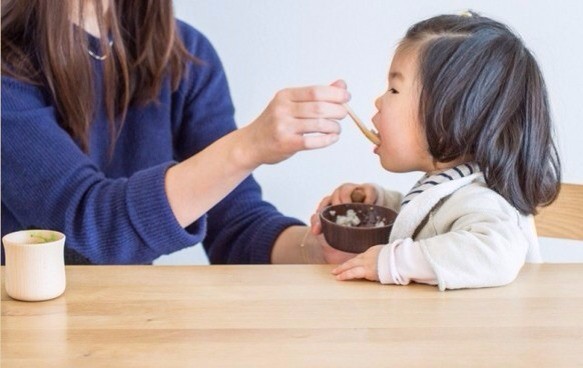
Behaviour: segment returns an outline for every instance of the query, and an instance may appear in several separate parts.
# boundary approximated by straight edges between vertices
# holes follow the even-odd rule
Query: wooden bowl
[[[324,236],[329,245],[341,251],[353,253],[362,253],[372,246],[380,244],[387,244],[393,224],[397,216],[396,212],[388,208],[380,206],[360,203],[344,203],[346,204],[335,205],[327,207],[320,213],[320,219]],[[359,225],[344,225],[337,223],[339,216],[347,216],[347,214],[354,214],[358,219]],[[349,213],[349,209],[355,212]]]

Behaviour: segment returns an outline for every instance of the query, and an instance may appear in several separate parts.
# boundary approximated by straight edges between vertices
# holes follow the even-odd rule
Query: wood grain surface
[[[1,367],[406,367],[457,366],[486,367],[571,367],[583,365],[583,264],[526,265],[515,282],[505,287],[441,292],[434,287],[425,285],[387,286],[365,281],[338,282],[330,274],[331,266],[311,265],[281,266],[67,266],[67,289],[61,297],[45,302],[18,302],[7,296],[2,282],[1,329]]]
[[[538,236],[569,239],[583,240],[583,185],[571,184],[562,184],[560,193],[558,199],[548,207],[541,208],[535,219]]]

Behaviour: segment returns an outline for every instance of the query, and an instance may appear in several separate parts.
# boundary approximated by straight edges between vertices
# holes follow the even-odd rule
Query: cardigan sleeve
[[[402,193],[384,188],[377,184],[372,184],[375,188],[377,194],[377,198],[375,202],[376,205],[387,207],[394,210],[396,212],[400,212],[403,195]]]
[[[515,279],[524,263],[531,241],[520,226],[521,221],[520,214],[500,196],[487,188],[473,188],[469,186],[454,193],[440,208],[433,212],[427,225],[435,229],[438,235],[417,241],[437,277],[439,290],[465,288],[500,286],[510,283]]]
[[[91,263],[110,264],[148,263],[160,256],[199,242],[204,229],[204,220],[198,223],[199,228],[194,234],[186,231],[179,225],[172,213],[165,194],[164,181],[165,172],[172,162],[161,164],[138,172],[127,178],[107,178],[59,124],[54,108],[40,88],[2,76],[2,128],[1,132],[2,174],[2,207],[7,210],[17,223],[26,228],[34,227],[59,230],[66,234],[66,247],[88,259]],[[2,229],[6,232],[21,229]]]

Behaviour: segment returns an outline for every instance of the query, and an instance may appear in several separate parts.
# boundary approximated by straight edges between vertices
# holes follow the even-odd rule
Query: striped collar
[[[402,199],[401,206],[402,207],[411,201],[415,197],[426,190],[430,188],[445,182],[462,178],[481,171],[477,163],[471,162],[469,163],[465,163],[432,175],[425,174]]]

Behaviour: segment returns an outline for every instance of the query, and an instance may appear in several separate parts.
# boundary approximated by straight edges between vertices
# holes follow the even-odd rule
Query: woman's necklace
[[[95,53],[89,48],[87,50],[90,56],[95,59],[101,61],[105,60],[109,56],[110,52],[106,52],[106,53],[102,55],[98,55]],[[113,44],[113,40],[109,40],[109,41],[108,45],[110,50],[111,50]]]

